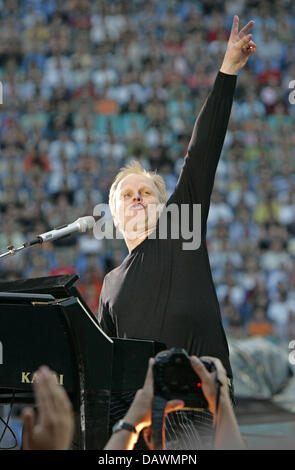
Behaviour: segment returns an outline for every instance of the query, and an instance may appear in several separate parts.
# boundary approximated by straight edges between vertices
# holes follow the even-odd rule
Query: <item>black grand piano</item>
[[[75,449],[102,449],[109,438],[114,421],[123,416],[136,390],[143,385],[147,369],[149,357],[153,357],[159,351],[165,349],[165,345],[154,341],[110,338],[102,331],[94,315],[74,285],[78,278],[76,274],[12,281],[0,281],[0,403],[35,403],[32,386],[35,371],[42,365],[48,365],[57,375],[57,379],[65,388],[71,400],[76,418]],[[112,414],[112,403],[121,397],[130,397],[120,409],[122,416]]]

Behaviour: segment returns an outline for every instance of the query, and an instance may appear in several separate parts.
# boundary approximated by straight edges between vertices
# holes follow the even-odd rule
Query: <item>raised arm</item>
[[[218,73],[212,90],[201,110],[195,124],[182,170],[174,193],[169,202],[188,204],[194,203],[201,204],[202,222],[202,232],[205,231],[211,195],[216,171],[228,125],[236,82],[238,72],[246,63],[249,57],[255,50],[255,44],[252,40],[252,35],[248,33],[255,21],[250,21],[240,32],[238,31],[239,19],[235,15],[222,66]]]

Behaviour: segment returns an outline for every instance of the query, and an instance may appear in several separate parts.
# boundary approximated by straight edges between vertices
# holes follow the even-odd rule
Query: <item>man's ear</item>
[[[113,215],[113,222],[116,229],[118,229],[119,225],[119,221],[117,219],[115,215]]]

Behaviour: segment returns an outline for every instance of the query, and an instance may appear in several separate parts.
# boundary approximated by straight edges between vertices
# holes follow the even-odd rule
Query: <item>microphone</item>
[[[59,227],[52,230],[39,235],[33,240],[27,242],[23,245],[25,248],[36,244],[41,244],[45,242],[52,241],[72,234],[76,232],[85,232],[93,227],[95,223],[95,220],[93,216],[84,216],[86,217],[79,218],[74,222],[70,224]]]

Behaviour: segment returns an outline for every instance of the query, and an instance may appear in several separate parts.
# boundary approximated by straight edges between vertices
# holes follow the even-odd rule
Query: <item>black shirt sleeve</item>
[[[116,337],[117,335],[115,324],[111,315],[109,311],[108,305],[106,301],[105,296],[107,277],[105,276],[102,289],[100,295],[99,305],[98,312],[98,321],[100,325],[100,326],[107,335],[111,337]]]
[[[219,71],[216,78],[213,88],[201,110],[195,123],[192,135],[182,169],[174,192],[168,201],[167,205],[171,203],[184,204],[201,204],[201,210],[202,232],[206,231],[206,226],[208,215],[211,195],[214,183],[215,175],[223,144],[229,120],[237,77],[234,75],[228,75]]]

